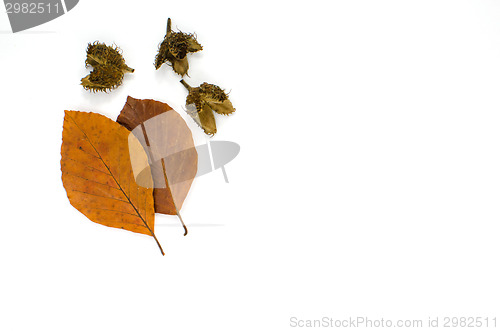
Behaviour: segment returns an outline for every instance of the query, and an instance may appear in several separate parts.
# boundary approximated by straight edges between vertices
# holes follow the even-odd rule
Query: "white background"
[[[0,13],[1,174],[0,279],[0,330],[289,330],[292,316],[302,319],[365,317],[376,319],[425,319],[438,316],[496,317],[500,325],[499,213],[500,209],[500,1],[304,1],[141,1],[135,2],[84,0],[58,20],[12,35],[6,13]],[[189,83],[194,86],[206,81],[228,89],[237,113],[227,118],[217,116],[218,134],[212,139],[236,141],[242,147],[239,156],[226,166],[230,184],[225,184],[221,170],[197,178],[181,211],[191,233],[186,237],[174,216],[157,215],[156,233],[167,254],[163,257],[151,237],[106,227],[92,222],[71,206],[61,182],[60,149],[64,109],[91,111],[116,119],[128,95],[167,102],[185,118],[198,145],[208,139],[183,111],[186,93],[177,76],[166,65],[156,72],[152,64],[169,16],[174,28],[196,33],[205,50],[190,57]],[[127,75],[122,86],[107,95],[85,92],[78,82],[89,72],[84,66],[86,43],[97,40],[118,45],[135,73]]]

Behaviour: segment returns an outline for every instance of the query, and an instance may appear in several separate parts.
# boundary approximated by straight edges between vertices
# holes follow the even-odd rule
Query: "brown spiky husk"
[[[121,49],[116,46],[108,46],[103,43],[96,41],[93,43],[89,43],[87,49],[87,57],[85,63],[86,67],[91,66],[93,67],[92,72],[81,80],[81,85],[87,90],[94,92],[102,91],[107,92],[121,85],[123,81],[124,72],[133,72],[135,70],[127,66],[123,57]]]

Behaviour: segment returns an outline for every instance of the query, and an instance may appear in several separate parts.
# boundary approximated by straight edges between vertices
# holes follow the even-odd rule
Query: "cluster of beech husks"
[[[92,72],[81,80],[84,88],[91,91],[109,91],[121,85],[124,73],[135,71],[126,65],[123,57],[118,47],[113,47],[97,42],[88,45],[85,64],[94,68]],[[189,91],[186,101],[187,112],[207,135],[214,135],[217,131],[214,112],[224,115],[228,115],[234,112],[235,110],[223,89],[216,85],[204,83],[198,87],[192,88],[182,79],[181,82]],[[181,32],[173,32],[171,26],[171,19],[168,18],[166,34],[158,49],[154,64],[157,70],[166,62],[174,71],[182,77],[186,75],[189,69],[188,54],[197,52],[203,49],[194,34]]]
[[[203,130],[208,135],[214,135],[217,131],[215,119],[213,112],[224,115],[228,115],[234,112],[235,110],[228,98],[227,94],[218,85],[209,84],[205,82],[198,87],[194,88],[190,86],[183,80],[180,82],[188,89],[189,93],[186,99],[186,111]],[[169,18],[167,24],[167,31],[165,36],[159,47],[155,60],[155,65],[156,69],[160,68],[162,64],[168,62],[175,72],[182,76],[186,75],[189,68],[187,56],[190,53],[194,53],[203,49],[194,34],[179,32],[173,32],[171,28],[171,19]]]

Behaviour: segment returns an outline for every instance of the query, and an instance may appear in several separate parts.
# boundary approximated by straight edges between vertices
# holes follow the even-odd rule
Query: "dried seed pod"
[[[89,43],[87,49],[87,57],[85,63],[86,67],[91,66],[93,67],[92,72],[81,80],[81,85],[86,89],[94,92],[99,91],[109,91],[121,85],[123,79],[124,73],[128,72],[132,73],[135,70],[127,66],[119,48],[115,47],[107,46],[103,43],[96,42],[92,43]]]
[[[119,69],[113,66],[107,65],[102,65],[96,67],[92,72],[81,80],[81,84],[84,88],[93,92],[100,91],[106,91],[111,90],[121,85],[123,77],[123,72]]]
[[[203,49],[203,48],[198,42],[195,35],[181,32],[173,32],[171,29],[171,20],[169,17],[167,24],[167,31],[165,36],[159,47],[158,52],[155,58],[155,69],[160,69],[161,65],[168,62],[175,72],[183,76],[187,73],[189,66],[187,59],[187,54],[197,52]]]
[[[188,89],[189,93],[186,99],[186,111],[193,119],[204,131],[208,135],[213,135],[217,132],[214,114],[213,111],[222,115],[228,115],[234,112],[235,110],[226,93],[219,86],[212,84],[204,83],[194,89],[183,80],[179,81]]]
[[[217,85],[209,84],[205,82],[199,88],[199,94],[201,95],[201,99],[209,105],[212,110],[219,114],[224,115],[228,115],[234,112],[235,110],[226,93]]]

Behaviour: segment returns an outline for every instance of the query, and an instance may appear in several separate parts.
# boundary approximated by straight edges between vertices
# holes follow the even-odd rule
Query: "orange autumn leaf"
[[[154,233],[154,205],[151,173],[141,172],[141,185],[137,185],[132,168],[130,156],[133,151],[135,163],[147,162],[147,157],[140,144],[127,129],[108,118],[100,114],[75,111],[65,111],[61,152],[61,162],[62,180],[70,202],[74,207],[94,222],[111,227],[119,228],[152,236],[156,241],[162,253],[163,251]],[[143,185],[149,182],[150,185]]]
[[[123,109],[116,120],[132,132],[147,152],[149,159],[149,164],[154,184],[154,196],[155,212],[180,216],[179,212],[190,188],[197,171],[198,157],[191,132],[183,118],[166,103],[148,99],[144,100],[135,99],[129,96]]]

